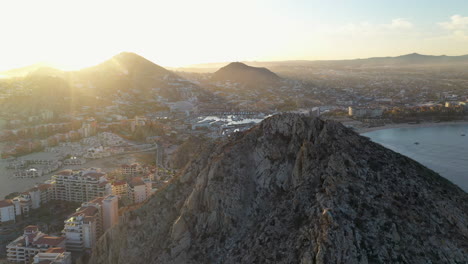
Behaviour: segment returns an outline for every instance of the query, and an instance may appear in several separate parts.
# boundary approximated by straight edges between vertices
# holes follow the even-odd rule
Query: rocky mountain
[[[191,83],[172,72],[134,53],[128,52],[123,52],[102,63],[95,66],[83,69],[74,73],[74,80],[79,83],[86,85],[90,84],[94,89],[104,95],[111,94],[115,94],[116,91],[129,92],[147,93],[154,88],[158,89],[158,95],[173,101],[181,100],[191,95],[183,94],[199,90],[197,86]]]
[[[333,121],[325,121],[295,114],[284,114],[268,118],[251,130],[237,134],[216,144],[211,144],[169,184],[158,192],[142,207],[126,215],[121,223],[110,230],[100,239],[89,262],[106,264],[159,263],[468,263],[468,194],[434,172],[408,158],[383,147]]]
[[[14,93],[8,101],[0,105],[0,110],[15,113],[33,114],[42,109],[48,109],[57,112],[78,111],[83,107],[101,108],[110,105],[114,102],[130,102],[133,108],[149,104],[156,105],[156,98],[161,101],[172,102],[187,100],[196,101],[198,97],[207,96],[205,91],[197,85],[178,75],[134,53],[123,52],[98,65],[76,71],[62,71],[48,67],[35,65],[14,70],[7,73],[17,74],[15,78],[9,79],[7,85],[1,85],[11,89],[21,88],[24,92],[17,96]],[[164,104],[156,106],[162,109]]]
[[[54,71],[54,72],[59,71],[61,70],[55,69],[51,66],[45,63],[37,63],[35,64],[34,64],[22,67],[12,69],[3,71],[0,72],[0,76],[13,77],[23,77],[31,73],[39,71],[40,72],[46,69],[50,71]]]
[[[280,79],[276,74],[265,68],[252,67],[240,62],[233,62],[224,67],[223,67],[218,70],[213,74],[212,79],[214,81],[226,82],[227,81],[238,83],[251,87],[273,84],[277,83]]]

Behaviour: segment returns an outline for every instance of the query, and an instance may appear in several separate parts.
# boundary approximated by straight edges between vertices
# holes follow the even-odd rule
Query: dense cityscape
[[[300,112],[328,119],[338,120],[357,131],[388,125],[466,120],[468,109],[468,73],[460,68],[422,65],[409,66],[403,71],[398,68],[350,68],[334,65],[327,69],[304,65],[270,65],[276,72],[239,63],[232,63],[215,72],[189,72],[186,68],[173,72],[166,70],[133,53],[122,53],[97,66],[76,72],[63,72],[55,69],[38,68],[26,74],[0,80],[2,127],[0,132],[2,177],[7,178],[9,183],[0,189],[6,198],[0,202],[0,209],[2,254],[8,261],[26,263],[52,260],[56,263],[70,263],[78,259],[85,260],[102,234],[123,219],[125,213],[136,209],[161,188],[208,142],[247,130],[267,117],[286,112]],[[144,88],[138,87],[112,90],[112,82],[91,76],[93,71],[107,74],[107,79],[134,83],[145,82]],[[36,93],[47,93],[56,88],[68,90],[82,98],[73,104],[67,93],[54,93],[45,99]],[[143,73],[152,73],[158,80],[149,82]],[[425,57],[418,54],[409,54],[400,58]],[[120,69],[112,68],[112,61],[119,61]],[[50,100],[59,102],[46,104]]]

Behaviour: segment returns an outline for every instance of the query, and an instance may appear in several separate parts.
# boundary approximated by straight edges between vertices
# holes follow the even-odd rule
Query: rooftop
[[[128,183],[126,181],[122,180],[118,181],[115,181],[111,184],[114,186],[126,185]]]
[[[33,241],[33,245],[42,245],[57,246],[61,244],[65,239],[65,237],[58,237],[48,236],[46,235],[39,238],[39,239],[34,242]]]
[[[102,204],[102,202],[104,199],[104,197],[99,197],[92,200],[88,202],[90,203],[95,203]]]
[[[30,225],[26,227],[25,226],[24,231],[38,231],[39,229],[39,227],[34,225]]]
[[[54,248],[50,248],[44,253],[61,253],[65,252],[65,249],[61,247],[52,247]]]
[[[45,190],[46,190],[52,186],[52,184],[40,184],[38,187],[38,189],[42,191]]]
[[[97,179],[101,177],[106,175],[106,173],[100,172],[85,172],[84,171],[83,176],[87,176],[92,177]]]
[[[0,203],[0,208],[1,208],[5,207],[10,206],[12,205],[12,201],[8,199],[6,200],[1,200]]]
[[[98,209],[92,206],[87,206],[89,207],[81,207],[74,213],[69,217],[76,217],[81,215],[82,216],[94,216],[98,210]]]
[[[66,176],[72,175],[73,171],[71,170],[65,170],[58,172],[57,175],[61,175]]]
[[[132,178],[130,182],[130,185],[134,187],[135,186],[145,185],[145,184],[141,177],[134,177],[136,178]]]

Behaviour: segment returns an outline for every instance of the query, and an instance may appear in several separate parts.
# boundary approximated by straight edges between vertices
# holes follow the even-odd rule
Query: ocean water
[[[454,125],[444,125],[429,127],[400,128],[380,130],[361,134],[368,137],[373,141],[413,159],[438,173],[468,192],[468,125],[464,124],[456,124]]]

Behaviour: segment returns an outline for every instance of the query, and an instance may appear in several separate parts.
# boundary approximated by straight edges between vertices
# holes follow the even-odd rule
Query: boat
[[[419,145],[419,142],[414,142],[415,145]]]
[[[461,136],[467,136],[465,134],[461,134]]]

